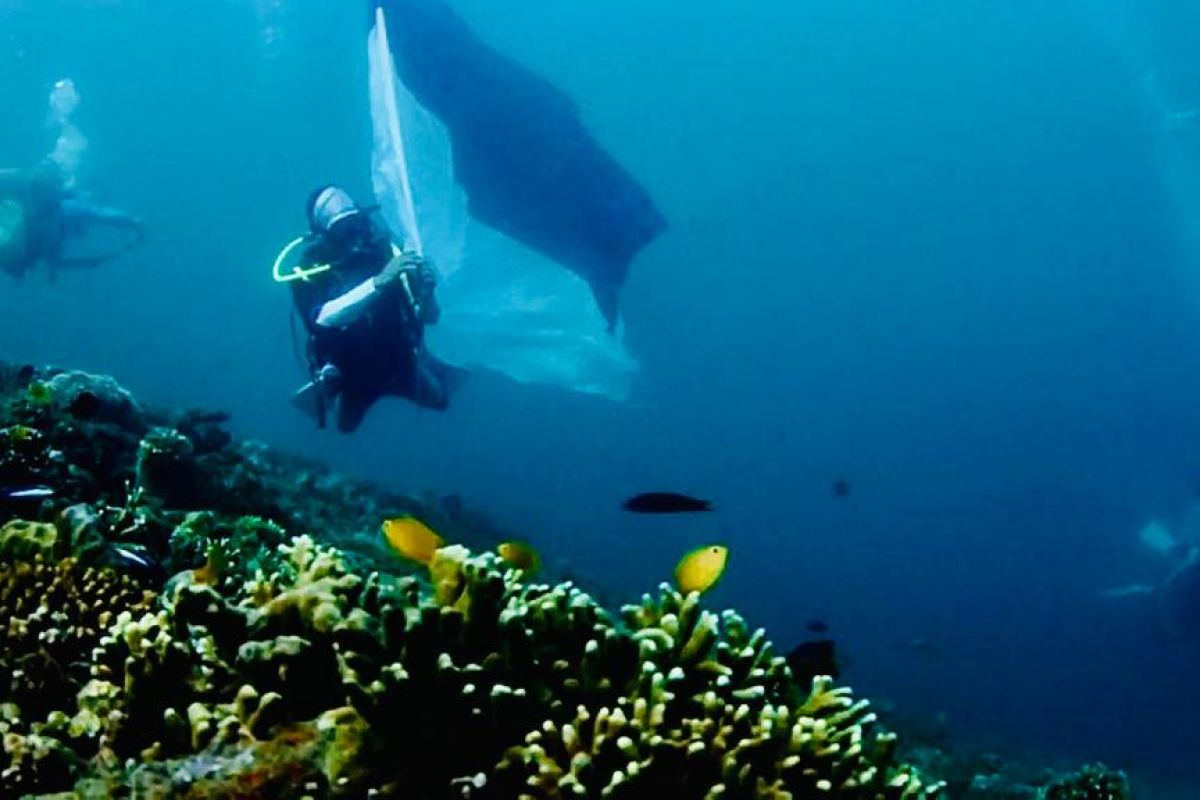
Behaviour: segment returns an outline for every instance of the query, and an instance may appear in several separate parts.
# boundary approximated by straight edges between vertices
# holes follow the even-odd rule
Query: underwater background
[[[731,546],[731,563],[713,602],[735,605],[785,649],[820,617],[845,651],[855,689],[947,729],[963,745],[1107,761],[1128,770],[1146,798],[1196,796],[1200,646],[1170,637],[1151,607],[1099,597],[1106,588],[1162,578],[1166,568],[1141,552],[1136,533],[1150,518],[1178,519],[1200,482],[1200,143],[1171,136],[1164,113],[1200,105],[1199,9],[1182,2],[762,2],[751,4],[459,0],[455,6],[487,41],[554,81],[576,100],[591,131],[649,188],[671,226],[637,261],[623,297],[629,345],[643,365],[630,406],[477,376],[442,416],[386,401],[354,437],[316,431],[286,401],[304,376],[289,334],[290,297],[269,278],[274,253],[303,228],[303,200],[313,185],[338,180],[365,198],[370,188],[364,9],[347,1],[0,0],[0,159],[5,167],[33,163],[49,150],[45,97],[55,79],[72,77],[84,99],[75,120],[90,142],[79,181],[100,198],[146,217],[147,246],[91,274],[34,275],[0,290],[0,355],[109,373],[147,400],[231,409],[236,430],[396,489],[455,493],[540,546],[545,556],[622,600],[667,577],[682,550],[714,540]],[[632,518],[618,508],[628,493],[663,486],[693,492],[716,502],[716,516],[681,521]],[[850,481],[848,498],[830,493],[833,479]]]

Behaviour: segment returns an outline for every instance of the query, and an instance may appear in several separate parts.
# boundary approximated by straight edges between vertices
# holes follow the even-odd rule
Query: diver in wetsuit
[[[48,160],[33,169],[0,169],[0,270],[14,277],[22,277],[40,263],[46,263],[51,270],[84,268],[100,265],[141,244],[145,235],[141,220],[120,210],[88,203],[67,187],[62,171],[56,164]],[[115,243],[109,245],[106,252],[72,253],[71,244],[86,240],[90,232],[106,227],[116,236]]]
[[[323,428],[328,408],[337,401],[336,428],[341,432],[356,431],[370,407],[383,396],[402,396],[423,407],[444,411],[449,401],[448,368],[429,353],[424,344],[424,326],[436,323],[440,312],[434,294],[436,278],[422,258],[394,247],[387,232],[339,186],[324,186],[310,194],[307,211],[310,230],[300,262],[304,265],[282,275],[277,261],[275,279],[291,283],[294,303],[308,333],[308,364],[313,381],[297,394],[297,405],[312,413]]]

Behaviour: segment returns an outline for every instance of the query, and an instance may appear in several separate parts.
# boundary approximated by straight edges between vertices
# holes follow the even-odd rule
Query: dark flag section
[[[627,276],[632,258],[665,229],[665,220],[643,187],[587,132],[571,99],[561,90],[483,42],[443,0],[372,0],[370,8],[384,7],[397,75],[416,99],[446,125],[451,141],[456,179],[466,193],[471,217],[561,264],[587,281],[611,330],[618,318],[618,293]]]

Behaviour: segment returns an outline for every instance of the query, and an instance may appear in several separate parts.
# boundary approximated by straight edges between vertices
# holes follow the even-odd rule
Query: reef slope
[[[0,797],[275,798],[839,798],[882,800],[943,796],[945,785],[899,760],[896,736],[882,728],[868,704],[825,677],[800,686],[765,636],[732,611],[717,611],[664,585],[617,613],[571,583],[530,583],[491,554],[456,545],[439,550],[427,574],[374,558],[368,544],[385,516],[414,511],[468,544],[488,541],[487,524],[456,507],[385,492],[230,436],[219,413],[148,410],[111,379],[76,372],[0,366],[0,671]],[[1118,797],[1061,792],[1046,797]]]

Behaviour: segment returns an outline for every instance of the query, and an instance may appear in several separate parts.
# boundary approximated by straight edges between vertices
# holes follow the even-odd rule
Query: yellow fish
[[[382,532],[389,546],[402,556],[427,566],[432,562],[435,552],[445,544],[444,540],[436,533],[415,517],[407,516],[386,520],[382,525]]]
[[[680,591],[686,594],[694,591],[703,593],[712,587],[722,576],[728,560],[728,548],[720,545],[710,545],[693,550],[682,558],[675,570],[675,578]]]
[[[536,572],[540,566],[540,558],[537,552],[527,544],[515,541],[501,543],[497,548],[497,554],[512,567],[530,573]]]

